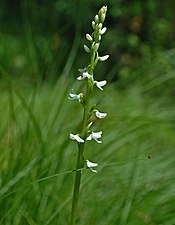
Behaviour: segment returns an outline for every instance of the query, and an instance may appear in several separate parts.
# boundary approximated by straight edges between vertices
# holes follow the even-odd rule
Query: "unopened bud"
[[[93,40],[91,36],[92,35],[86,34],[86,38],[88,41],[92,41]]]
[[[101,36],[102,35],[106,32],[107,28],[105,26],[100,32]]]
[[[99,13],[100,15],[105,14],[106,14],[107,10],[107,6],[103,6],[99,11]]]
[[[95,42],[92,43],[92,48],[94,48],[95,44]]]
[[[94,46],[94,51],[97,52],[99,47],[99,43],[96,43]]]
[[[99,29],[102,29],[102,24],[101,22],[98,26]]]
[[[98,23],[99,21],[99,16],[97,14],[95,17],[95,22]]]
[[[101,41],[101,35],[99,33],[98,40],[99,41]]]
[[[86,45],[84,45],[84,49],[88,54],[90,51],[90,50],[88,46]]]
[[[95,21],[92,21],[92,28],[95,29]]]
[[[105,20],[106,15],[104,14],[102,14],[100,18],[100,22],[103,23]]]

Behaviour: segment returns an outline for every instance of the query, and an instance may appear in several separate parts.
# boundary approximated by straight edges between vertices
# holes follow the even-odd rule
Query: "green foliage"
[[[174,121],[170,118],[174,113],[174,107],[161,108],[161,100],[154,101],[150,98],[143,99],[138,88],[133,87],[124,93],[116,90],[115,86],[111,85],[104,90],[102,99],[103,107],[108,109],[109,117],[101,124],[96,123],[99,128],[104,130],[103,145],[100,146],[94,142],[90,143],[87,147],[85,154],[87,158],[100,162],[98,173],[94,175],[91,171],[84,170],[81,190],[80,217],[79,224],[127,224],[131,225],[148,223],[161,224],[174,224],[174,190],[175,186],[174,179],[174,160],[172,156],[174,151]],[[61,78],[55,86],[45,85],[41,87],[32,86],[24,87],[15,82],[11,83],[5,88],[1,88],[1,105],[0,109],[1,117],[1,133],[0,206],[0,223],[5,225],[10,224],[16,225],[33,224],[41,225],[58,224],[67,224],[70,208],[73,177],[73,173],[76,150],[75,142],[68,141],[70,130],[77,125],[77,117],[79,110],[79,104],[67,104],[68,91],[72,87],[67,79]],[[96,92],[94,101],[100,101]],[[73,86],[73,90],[80,88]],[[147,159],[150,154],[152,159]],[[38,181],[42,178],[46,178],[42,181]],[[80,127],[77,126],[77,133]],[[8,107],[3,106],[8,103]],[[115,163],[110,165],[107,163]]]
[[[61,0],[50,1],[46,0],[42,1],[24,0],[25,1],[16,0],[14,1],[2,1],[2,6],[0,14],[2,23],[0,25],[2,32],[2,38],[11,35],[10,39],[16,39],[17,44],[19,49],[22,49],[22,57],[28,66],[28,71],[33,70],[29,73],[24,73],[34,79],[39,77],[43,80],[49,80],[54,79],[62,73],[68,75],[74,70],[74,66],[83,64],[81,55],[83,47],[81,47],[80,42],[84,42],[81,38],[87,30],[90,30],[90,22],[97,9],[104,4],[108,5],[109,10],[106,25],[109,29],[103,46],[102,53],[108,51],[111,57],[111,62],[97,69],[102,78],[108,76],[108,80],[115,80],[120,78],[123,73],[123,68],[129,71],[137,66],[140,66],[141,60],[146,60],[145,55],[146,49],[151,53],[150,57],[160,51],[170,49],[174,46],[175,34],[173,27],[174,15],[174,1],[170,0],[161,3],[151,0],[146,1],[138,0],[133,2],[127,0],[121,1],[112,0],[104,1],[85,0],[83,1],[77,0],[73,1],[69,0],[65,1]],[[3,54],[0,55],[2,59],[2,63],[7,68],[11,67],[14,74],[19,76],[23,74],[12,62],[6,61],[3,56],[5,49],[3,49]],[[70,49],[73,52],[69,61],[69,71],[65,71],[66,60],[69,56]],[[18,62],[19,54],[17,49],[13,55],[17,52],[15,58]],[[12,53],[13,49],[10,44],[9,48]],[[57,62],[54,65],[53,61]]]
[[[72,195],[73,171],[77,152],[75,144],[69,141],[69,134],[73,127],[77,133],[80,128],[75,118],[80,117],[78,104],[67,104],[68,90],[77,90],[83,88],[71,86],[71,80],[77,73],[74,68],[83,66],[86,56],[81,45],[81,34],[90,29],[89,23],[97,9],[104,1],[68,1],[19,1],[2,1],[0,11],[1,24],[0,49],[0,89],[0,112],[1,118],[0,137],[0,224],[7,225],[44,225],[55,224],[64,225],[68,223]],[[174,116],[174,49],[174,31],[172,26],[174,18],[174,1],[169,0],[164,2],[148,1],[122,1],[110,0],[104,3],[108,5],[109,13],[107,18],[108,34],[101,53],[110,52],[110,62],[97,69],[101,77],[110,80],[118,79],[117,83],[109,85],[99,100],[98,91],[94,96],[94,102],[103,103],[103,108],[109,112],[109,117],[102,124],[96,123],[99,129],[103,128],[104,134],[102,148],[95,143],[91,143],[85,153],[87,159],[101,162],[96,176],[87,170],[83,170],[83,177],[81,194],[80,217],[79,224],[95,225],[100,224],[138,225],[142,224],[171,225],[175,224],[174,213],[175,200],[174,195],[175,184],[174,179],[175,160],[173,156],[175,143]],[[55,81],[53,83],[39,82],[43,80]]]

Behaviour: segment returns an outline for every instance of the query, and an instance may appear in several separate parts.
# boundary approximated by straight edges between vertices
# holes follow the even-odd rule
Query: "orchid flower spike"
[[[103,142],[97,139],[101,138],[102,132],[103,131],[98,131],[100,132],[92,132],[87,138],[87,140],[91,140],[94,139],[97,143],[101,143]]]
[[[70,133],[70,139],[73,140],[77,141],[79,143],[84,143],[84,140],[78,136],[80,135],[78,134],[74,134]]]
[[[86,160],[86,164],[89,169],[91,169],[92,172],[97,173],[97,171],[91,168],[98,166],[98,163],[94,163],[89,161],[90,160]]]

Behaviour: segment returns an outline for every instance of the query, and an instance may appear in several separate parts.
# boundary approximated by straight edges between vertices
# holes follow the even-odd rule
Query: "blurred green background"
[[[82,114],[80,106],[74,102],[68,102],[68,96],[71,91],[76,92],[80,91],[83,87],[76,79],[78,75],[77,69],[85,67],[88,63],[88,56],[83,49],[83,44],[87,44],[84,34],[92,32],[91,22],[101,6],[108,5],[108,11],[105,25],[108,29],[102,40],[100,51],[101,55],[110,54],[110,58],[97,66],[95,76],[97,80],[107,79],[108,83],[103,92],[95,90],[92,102],[97,102],[99,111],[108,112],[108,118],[100,122],[96,121],[96,130],[103,130],[103,144],[88,143],[84,156],[91,161],[99,163],[98,173],[94,174],[90,171],[84,169],[80,197],[78,224],[95,225],[175,225],[175,183],[174,179],[175,163],[174,151],[175,145],[175,122],[174,118],[175,108],[174,98],[175,74],[175,1],[137,0],[133,1],[125,0],[73,0],[42,1],[26,0],[1,0],[0,5],[0,114],[1,121],[0,126],[0,225],[65,225],[69,222],[74,175],[72,171],[75,166],[77,147],[75,143],[69,140],[69,133],[79,133]]]

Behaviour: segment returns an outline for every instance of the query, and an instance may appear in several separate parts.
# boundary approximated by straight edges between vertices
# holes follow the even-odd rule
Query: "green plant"
[[[73,197],[72,203],[71,220],[70,225],[76,225],[77,210],[79,198],[79,193],[81,180],[82,170],[86,162],[87,169],[88,167],[94,172],[98,172],[92,168],[95,167],[99,164],[93,163],[88,160],[84,158],[84,153],[85,145],[86,141],[93,140],[93,139],[98,143],[102,143],[102,141],[98,140],[102,136],[102,131],[97,132],[93,132],[91,129],[94,123],[92,118],[94,113],[97,118],[101,119],[106,117],[107,113],[102,113],[97,110],[95,105],[92,106],[90,105],[91,95],[95,84],[100,90],[103,90],[103,86],[107,83],[106,80],[98,82],[94,80],[94,71],[98,61],[104,61],[108,59],[109,55],[107,55],[100,57],[98,51],[100,44],[102,35],[106,32],[107,28],[102,26],[105,20],[107,9],[107,7],[103,6],[95,17],[94,21],[92,21],[92,25],[93,31],[92,35],[86,33],[86,37],[90,44],[90,48],[86,45],[84,45],[84,50],[90,54],[90,63],[84,69],[79,69],[80,75],[76,80],[82,81],[80,80],[86,81],[86,85],[85,92],[77,94],[71,92],[69,99],[72,100],[77,100],[82,105],[83,109],[83,119],[80,134],[70,134],[70,139],[74,140],[78,142],[78,151],[76,169]]]

